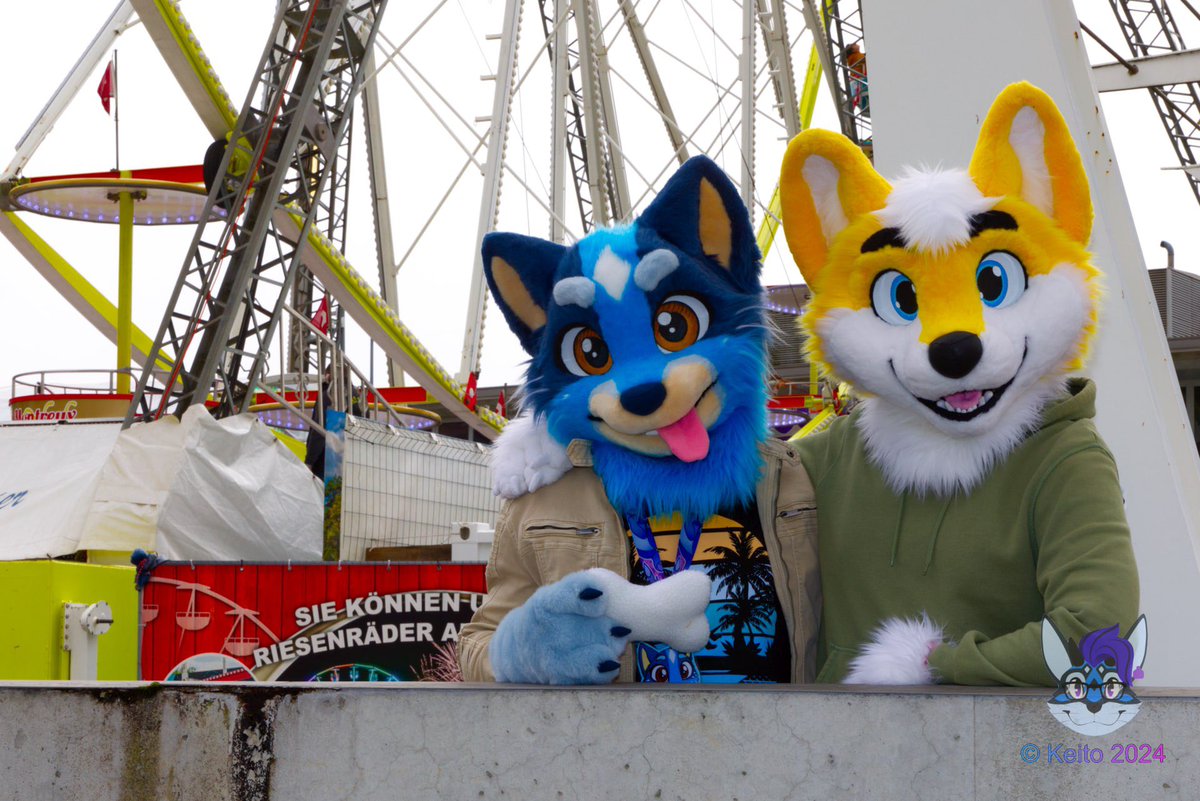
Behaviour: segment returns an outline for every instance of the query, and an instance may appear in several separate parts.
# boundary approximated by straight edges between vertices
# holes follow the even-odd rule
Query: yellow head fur
[[[1001,91],[984,121],[967,173],[909,173],[892,186],[877,173],[858,147],[841,135],[819,130],[804,131],[791,142],[784,158],[780,183],[783,224],[789,247],[813,295],[803,319],[809,356],[830,374],[854,383],[855,367],[832,359],[822,331],[831,314],[872,308],[872,285],[883,272],[895,269],[911,280],[919,300],[919,341],[926,346],[949,332],[963,332],[984,336],[986,310],[976,283],[976,269],[985,254],[1003,250],[1017,255],[1030,282],[1068,265],[1082,274],[1089,308],[1074,343],[1056,369],[1063,373],[1081,368],[1095,330],[1101,282],[1086,250],[1091,230],[1092,210],[1084,168],[1065,122],[1049,95],[1027,83],[1016,83]],[[977,230],[980,213],[999,212],[1016,222]],[[899,232],[889,246],[863,246],[886,229]]]

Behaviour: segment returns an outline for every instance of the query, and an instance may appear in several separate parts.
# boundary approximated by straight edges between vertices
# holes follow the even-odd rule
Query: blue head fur
[[[483,260],[489,285],[507,321],[531,356],[524,399],[561,445],[580,438],[591,442],[595,468],[613,505],[622,513],[650,516],[680,512],[685,518],[704,519],[723,506],[752,499],[762,463],[758,448],[766,433],[766,330],[762,308],[759,253],[747,214],[732,183],[710,159],[695,156],[681,168],[642,215],[630,226],[597,230],[569,248],[516,234],[491,234],[484,239]]]

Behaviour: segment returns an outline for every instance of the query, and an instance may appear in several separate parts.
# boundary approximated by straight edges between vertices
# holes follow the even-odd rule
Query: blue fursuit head
[[[490,287],[507,321],[531,356],[523,403],[534,416],[530,424],[560,448],[579,438],[591,443],[594,465],[616,510],[635,519],[680,512],[684,520],[705,520],[720,508],[751,501],[762,465],[758,444],[766,437],[766,340],[760,279],[760,255],[745,207],[727,176],[709,159],[695,156],[683,165],[649,207],[629,226],[594,231],[571,247],[511,233],[490,233],[483,242],[483,264]]]

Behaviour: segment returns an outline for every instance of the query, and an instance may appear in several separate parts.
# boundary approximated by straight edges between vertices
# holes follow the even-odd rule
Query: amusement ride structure
[[[902,20],[878,2],[755,0],[698,10],[694,1],[506,0],[487,17],[500,30],[474,42],[489,65],[490,111],[472,120],[465,92],[446,89],[414,50],[443,15],[460,12],[474,35],[480,16],[446,0],[413,7],[383,0],[280,0],[244,102],[234,105],[177,0],[121,0],[20,143],[2,178],[0,230],[61,294],[118,349],[117,365],[99,394],[124,404],[126,426],[205,404],[219,416],[276,408],[320,431],[323,372],[331,371],[332,404],[345,409],[355,383],[373,406],[406,421],[422,419],[397,404],[435,402],[485,440],[502,430],[505,417],[472,398],[481,369],[487,302],[478,245],[487,232],[522,217],[529,232],[567,243],[596,227],[630,221],[677,165],[698,152],[718,160],[739,186],[769,265],[780,261],[773,247],[780,213],[774,179],[785,142],[812,122],[819,91],[829,92],[838,127],[886,168],[896,162],[898,108],[916,107],[910,88],[930,82],[932,55],[897,65],[898,51],[920,24],[949,33],[939,49],[956,48],[948,23],[930,22],[924,13]],[[103,64],[116,41],[135,19],[144,27],[213,142],[210,176],[199,165],[44,177],[25,176],[25,166],[64,109]],[[1060,97],[1080,126],[1097,90],[1148,89],[1188,180],[1200,199],[1200,72],[1166,0],[1109,0],[1129,55],[1092,35],[1116,61],[1092,69],[1082,45],[1055,44],[1082,82]],[[455,371],[443,366],[400,318],[401,268],[416,253],[467,283],[461,356]],[[395,223],[395,176],[385,167],[424,157],[390,148],[383,128],[399,86],[413,105],[406,113],[428,121],[462,164],[443,193],[435,186],[405,187],[430,214]],[[132,325],[129,285],[134,226],[177,225],[194,231],[154,334]],[[120,226],[120,288],[114,304],[25,222],[28,213]],[[1195,460],[1155,440],[1118,457],[1162,462],[1188,474],[1173,486],[1169,503],[1194,549],[1197,531]],[[346,256],[352,168],[365,155],[376,264],[355,268]],[[399,387],[409,375],[420,387],[389,390],[349,362],[337,327],[314,324],[322,313],[326,320],[351,319],[388,358],[388,384]],[[835,412],[813,376],[805,375],[775,399],[776,408],[800,410],[811,427]],[[1076,32],[1080,25],[1070,7],[1051,12],[1031,0],[1021,0],[1018,17]],[[996,87],[939,89],[939,102],[981,107]],[[472,234],[434,245],[422,239],[447,215]],[[1177,393],[1151,407],[1163,432],[1181,424]],[[1138,310],[1122,333],[1136,342],[1155,336]],[[1098,212],[1128,216],[1128,209],[1099,191]],[[468,184],[479,211],[471,228],[460,195]],[[1054,90],[1057,73],[1035,65],[1028,76]],[[1141,259],[1107,268],[1135,283]],[[777,312],[793,317],[801,304],[771,295]],[[43,376],[29,386],[37,399],[54,378]],[[529,109],[547,109],[550,113],[527,125]],[[1086,136],[1104,131],[1101,119],[1087,123]]]

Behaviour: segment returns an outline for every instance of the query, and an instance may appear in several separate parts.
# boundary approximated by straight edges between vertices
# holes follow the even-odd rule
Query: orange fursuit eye
[[[707,309],[695,298],[684,296],[673,296],[662,303],[656,311],[653,324],[655,340],[659,348],[665,352],[675,352],[680,351],[692,345],[703,336],[707,329],[708,319]]]
[[[589,375],[600,375],[605,373],[612,367],[612,359],[608,346],[600,335],[590,328],[581,328],[575,333],[572,344],[572,350],[575,362],[583,372]]]

